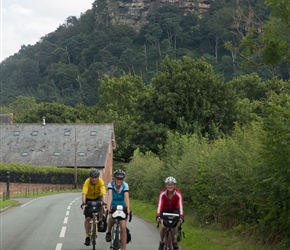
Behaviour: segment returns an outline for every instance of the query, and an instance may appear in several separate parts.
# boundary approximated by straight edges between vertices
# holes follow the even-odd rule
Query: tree
[[[21,118],[21,122],[24,123],[38,123],[42,122],[42,118],[45,117],[46,122],[49,123],[75,123],[77,120],[77,116],[73,107],[67,106],[63,104],[57,103],[43,103],[45,102],[38,104],[33,108],[33,112],[26,112]]]
[[[264,120],[264,128],[266,132],[265,136],[262,138],[263,148],[262,152],[261,152],[263,159],[260,164],[258,171],[260,178],[257,186],[256,197],[259,197],[259,211],[262,217],[261,220],[261,226],[263,230],[267,229],[268,236],[272,236],[274,231],[278,237],[282,236],[286,241],[287,245],[285,248],[289,248],[290,227],[288,222],[290,219],[289,213],[290,205],[290,193],[289,189],[290,175],[289,168],[290,160],[289,156],[290,144],[290,128],[289,124],[290,118],[290,96],[283,94],[277,95],[273,94],[271,102],[269,102],[266,108],[266,113],[267,115]]]
[[[211,138],[215,138],[223,133],[227,133],[232,127],[235,116],[231,108],[235,103],[235,96],[231,95],[229,86],[216,76],[214,74],[212,67],[202,59],[194,60],[184,56],[182,60],[171,60],[167,56],[162,63],[162,71],[158,72],[152,80],[153,90],[149,102],[153,103],[147,108],[144,120],[152,120],[155,124],[163,126],[171,130],[177,131],[181,134],[194,133],[201,133],[203,136],[209,134]]]
[[[271,13],[269,19],[265,22],[260,24],[253,27],[247,36],[244,37],[241,46],[242,51],[242,55],[251,63],[255,65],[266,64],[272,67],[276,67],[280,62],[284,62],[289,63],[290,47],[289,41],[290,41],[289,29],[290,25],[289,12],[290,4],[289,0],[284,1],[278,0],[266,0],[265,5],[271,9]]]
[[[15,101],[11,103],[8,107],[10,110],[10,112],[14,114],[14,121],[17,123],[22,123],[26,122],[25,119],[26,116],[35,113],[36,109],[37,109],[37,105],[36,101],[34,97],[20,96],[18,96]],[[41,121],[41,116],[40,119],[37,121]]]
[[[115,155],[115,160],[128,162],[132,156],[134,151],[137,147],[136,142],[133,138],[137,137],[136,133],[140,114],[137,108],[139,99],[147,93],[147,88],[140,77],[123,74],[120,78],[112,78],[106,77],[102,80],[99,88],[100,100],[98,104],[97,103],[98,116],[101,122],[105,122],[114,123],[116,138],[117,143],[118,141],[118,149]]]
[[[203,23],[202,31],[204,35],[203,38],[208,45],[208,48],[211,49],[216,59],[216,63],[218,61],[218,57],[220,49],[222,49],[225,42],[231,39],[231,34],[230,32],[233,21],[232,12],[233,14],[233,8],[229,7],[224,7],[222,8],[214,11],[205,18],[203,20],[201,23]]]
[[[77,80],[79,73],[78,69],[75,65],[71,64],[58,63],[54,63],[49,66],[47,70],[48,74],[48,78],[52,80],[57,88],[59,89],[60,93],[64,98],[66,94],[66,93],[71,87],[75,90],[77,90],[81,88],[81,87]]]

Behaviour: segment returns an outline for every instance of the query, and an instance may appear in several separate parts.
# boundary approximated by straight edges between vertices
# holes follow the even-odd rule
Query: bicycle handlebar
[[[178,221],[180,224],[181,226],[184,221],[183,217],[179,216],[179,220]],[[161,222],[160,219],[161,221],[162,217],[159,217],[159,219],[156,226],[158,229]]]
[[[85,205],[87,206],[92,205],[93,202],[97,202],[97,204],[100,204],[102,206],[106,206],[107,204],[107,203],[102,201],[98,201],[90,200],[91,201],[87,201],[87,203]]]

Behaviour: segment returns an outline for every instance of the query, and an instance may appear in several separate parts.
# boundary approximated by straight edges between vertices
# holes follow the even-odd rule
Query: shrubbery
[[[258,233],[263,232],[265,239],[272,235],[272,241],[283,238],[287,242],[289,228],[288,223],[289,201],[288,188],[289,181],[287,169],[289,165],[289,134],[288,129],[284,129],[285,134],[279,136],[284,138],[283,147],[279,149],[279,141],[275,139],[275,133],[269,128],[267,135],[262,123],[254,123],[246,128],[236,128],[232,136],[211,142],[196,135],[184,136],[177,134],[169,134],[167,143],[161,159],[151,153],[143,154],[136,152],[131,162],[127,167],[127,180],[130,186],[130,195],[134,198],[149,201],[157,205],[158,194],[164,186],[164,179],[168,176],[174,176],[177,180],[177,186],[183,194],[186,208],[194,212],[197,216],[194,221],[198,220],[201,225],[216,223],[228,229],[238,228],[240,230],[248,230],[250,225],[252,231]],[[285,110],[285,118],[282,122],[274,119],[268,120],[268,126],[277,122],[276,126],[284,126],[289,118]],[[284,161],[279,160],[280,169],[275,163],[272,152],[282,158],[284,153]],[[270,139],[272,146],[265,147]]]
[[[30,166],[23,164],[12,163],[8,164],[4,163],[0,163],[0,182],[7,182],[7,172],[10,172],[10,182],[21,183],[37,183],[60,184],[74,184],[74,169],[70,168],[61,168],[50,166]],[[82,169],[78,169],[78,184],[83,184],[83,182],[88,176],[87,170]]]

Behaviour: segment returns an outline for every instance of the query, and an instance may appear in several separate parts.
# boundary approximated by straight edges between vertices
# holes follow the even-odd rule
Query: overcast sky
[[[80,17],[80,14],[85,12],[92,7],[93,0],[0,0],[1,7],[0,32],[1,47],[0,48],[0,61],[1,61],[20,50],[21,45],[33,45],[40,40],[39,39],[47,34],[56,30],[58,26],[64,23],[67,17],[72,16]]]

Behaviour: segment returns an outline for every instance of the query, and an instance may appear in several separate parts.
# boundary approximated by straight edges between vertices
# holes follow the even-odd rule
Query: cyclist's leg
[[[173,242],[177,242],[178,231],[178,227],[177,226],[173,228],[172,229],[172,230],[173,240],[174,238]]]
[[[106,241],[108,242],[112,241],[110,240],[111,238],[111,234],[112,228],[115,223],[115,220],[113,219],[111,213],[108,217],[108,222],[106,236]],[[110,238],[109,236],[110,234]]]
[[[103,220],[104,209],[103,204],[100,208],[100,210],[98,214],[100,215],[98,215],[99,221],[101,221]],[[102,201],[102,197],[99,197],[95,200],[98,201]]]
[[[89,234],[91,225],[90,226],[90,222],[92,218],[90,217],[86,217],[84,224],[86,233],[86,235]]]
[[[126,250],[127,238],[127,232],[126,228],[127,222],[126,220],[121,220],[120,223],[120,230],[121,240],[122,246],[122,250]]]
[[[166,232],[166,228],[163,224],[163,221],[161,221],[161,224],[160,237],[159,250],[163,250],[164,244],[166,239],[165,238]]]
[[[90,243],[90,231],[91,227],[90,223],[91,219],[92,218],[90,212],[89,214],[86,208],[84,212],[85,217],[84,224],[85,232],[86,234],[85,245],[89,245]]]
[[[115,223],[115,221],[112,217],[112,215],[109,215],[108,220],[107,231],[110,232],[111,232],[112,228]]]
[[[164,239],[166,232],[166,228],[163,224],[163,221],[161,221],[161,225],[162,225],[160,232],[160,238],[161,240],[160,241],[164,243]]]
[[[173,248],[175,249],[179,249],[179,247],[177,241],[178,232],[178,228],[177,226],[171,229],[172,231],[172,236]]]
[[[84,225],[86,233],[86,235],[88,235],[90,231],[90,222],[93,216],[93,214],[88,211],[88,207],[86,207],[84,211],[85,218]],[[86,202],[91,200],[87,199],[86,198]]]

